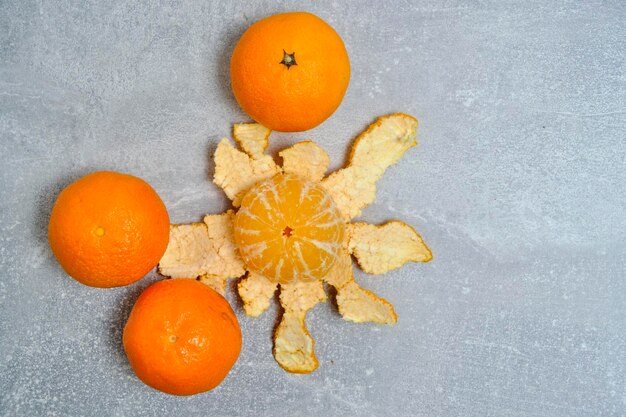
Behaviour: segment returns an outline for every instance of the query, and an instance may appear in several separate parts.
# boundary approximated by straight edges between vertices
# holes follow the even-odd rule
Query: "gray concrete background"
[[[626,410],[626,4],[622,1],[515,1],[223,2],[156,0],[133,2],[0,0],[0,415],[35,415],[389,416],[625,416]],[[212,392],[187,398],[172,397],[149,389],[134,376],[121,349],[121,330],[135,297],[156,278],[154,274],[128,288],[102,290],[85,287],[68,278],[53,259],[46,240],[47,219],[56,194],[71,181],[92,170],[113,169],[141,176],[157,188],[175,222],[197,221],[206,212],[219,213],[229,206],[221,191],[208,181],[213,169],[209,155],[234,122],[247,120],[229,92],[228,56],[243,29],[260,17],[286,10],[310,10],[328,21],[343,36],[354,69],[347,94],[338,111],[324,125],[303,134],[272,136],[272,151],[312,137],[330,153],[333,169],[341,166],[352,138],[379,115],[401,110],[420,118],[419,147],[412,150],[381,180],[376,201],[361,218],[374,223],[396,218],[411,223],[423,236],[436,255],[432,263],[409,265],[379,278],[358,273],[357,280],[395,304],[399,319],[397,326],[357,325],[343,321],[330,303],[318,305],[307,317],[315,340],[321,368],[310,376],[286,374],[271,356],[271,333],[278,313],[275,305],[259,319],[247,318],[237,306],[245,342],[241,357],[224,383]]]

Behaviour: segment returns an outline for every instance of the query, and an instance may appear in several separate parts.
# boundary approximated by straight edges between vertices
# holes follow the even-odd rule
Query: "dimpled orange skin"
[[[234,95],[243,110],[259,123],[272,130],[287,132],[308,130],[320,124],[335,111],[341,102],[348,86],[350,75],[350,65],[348,55],[342,40],[334,29],[317,16],[304,12],[293,12],[270,16],[255,23],[244,33],[233,51],[230,66],[231,82]],[[296,65],[287,66],[281,63],[285,54],[295,53]]]
[[[123,345],[133,370],[144,383],[158,390],[175,395],[191,395],[211,390],[221,383],[236,361],[241,350],[242,340],[240,327],[235,314],[226,299],[205,285],[193,279],[180,278],[160,281],[147,288],[135,303],[124,329],[123,338]]]
[[[333,266],[341,251],[345,230],[345,225],[337,208],[328,192],[319,185],[294,175],[279,174],[252,187],[243,198],[241,206],[235,217],[234,228],[234,238],[240,253],[249,270],[260,274],[274,282],[286,283],[300,281],[311,281],[319,279],[326,275]]]
[[[115,172],[101,171],[86,175],[66,187],[59,195],[52,210],[48,228],[48,240],[54,256],[69,275],[83,284],[95,287],[113,287],[131,284],[146,275],[159,261],[169,243],[169,217],[164,204],[152,187],[140,178]]]

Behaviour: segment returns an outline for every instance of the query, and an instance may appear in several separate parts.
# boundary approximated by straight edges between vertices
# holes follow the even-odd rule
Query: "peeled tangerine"
[[[239,209],[235,215],[231,210],[219,215],[207,215],[202,223],[171,226],[169,246],[159,265],[162,274],[174,277],[198,277],[202,282],[223,293],[228,279],[247,275],[237,285],[247,315],[258,316],[267,309],[280,283],[280,304],[285,310],[274,337],[274,357],[281,367],[290,372],[309,373],[319,366],[314,351],[314,342],[305,325],[306,312],[325,299],[324,282],[335,287],[338,310],[345,320],[394,324],[397,319],[392,304],[358,285],[353,276],[352,255],[365,272],[378,275],[397,268],[408,262],[428,262],[433,255],[412,227],[398,220],[376,225],[350,221],[375,200],[376,184],[388,167],[396,163],[407,150],[416,145],[417,119],[398,113],[380,118],[355,139],[348,165],[324,178],[330,158],[321,147],[310,141],[302,142],[280,152],[283,162],[281,168],[265,152],[270,131],[257,124],[238,124],[233,130],[235,140],[243,151],[237,150],[228,139],[223,139],[215,150],[215,181]]]
[[[342,248],[345,226],[340,213],[329,194],[324,188],[317,184],[297,176],[285,174],[278,174],[250,188],[243,198],[241,206],[235,217],[234,228],[234,238],[240,254],[249,270],[264,276],[273,282],[284,284],[291,282],[308,282],[318,280],[325,276],[334,264]]]

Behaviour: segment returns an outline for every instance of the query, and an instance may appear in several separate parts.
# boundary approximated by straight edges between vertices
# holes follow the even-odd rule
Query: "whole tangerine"
[[[101,171],[86,175],[67,186],[59,195],[52,209],[48,227],[48,240],[54,256],[69,275],[83,284],[95,287],[113,287],[127,285],[139,280],[155,267],[165,251],[169,241],[169,217],[165,206],[156,191],[145,181],[134,176],[115,172]]]
[[[230,74],[233,93],[243,110],[259,123],[272,130],[288,132],[308,130],[320,124],[334,112],[342,101],[350,80],[350,65],[347,51],[342,40],[335,30],[318,16],[304,12],[293,12],[273,15],[256,22],[244,32],[234,49],[230,64]]]
[[[193,279],[180,278],[160,281],[147,288],[136,301],[124,329],[123,338],[123,345],[133,370],[144,383],[158,390],[175,395],[191,395],[211,390],[222,382],[238,358],[242,343],[241,330],[235,314],[226,299],[205,285]]]

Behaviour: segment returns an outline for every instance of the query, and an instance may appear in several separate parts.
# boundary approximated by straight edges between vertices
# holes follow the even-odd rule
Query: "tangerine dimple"
[[[262,275],[274,282],[313,281],[321,278],[327,274],[332,267],[339,254],[344,236],[344,222],[332,198],[324,188],[315,183],[294,175],[278,174],[273,177],[259,183],[250,189],[243,198],[241,206],[235,217],[234,230],[234,238],[240,254],[249,270]]]

